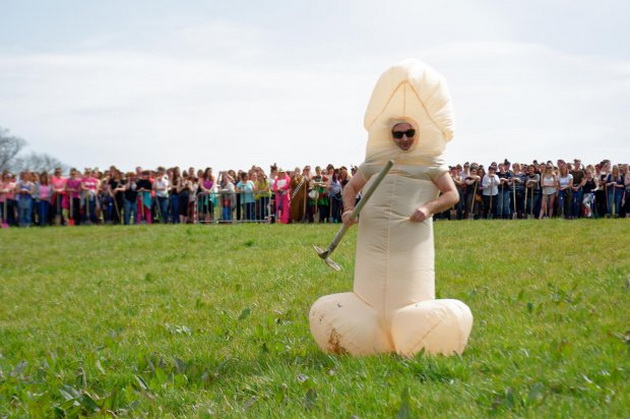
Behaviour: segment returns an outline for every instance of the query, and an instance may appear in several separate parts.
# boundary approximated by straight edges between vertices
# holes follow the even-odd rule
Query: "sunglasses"
[[[409,138],[414,137],[415,133],[415,131],[414,129],[410,129],[406,131],[396,131],[392,132],[393,137],[397,139],[402,139],[403,136],[407,136]]]

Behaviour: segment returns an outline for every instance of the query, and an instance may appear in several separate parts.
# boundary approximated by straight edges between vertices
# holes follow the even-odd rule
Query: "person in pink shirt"
[[[16,184],[15,181],[15,175],[8,172],[3,172],[0,184],[0,210],[2,213],[2,223],[5,225],[16,225],[16,219],[17,221],[16,212],[15,189]]]
[[[272,188],[275,193],[275,198],[277,218],[278,222],[285,224],[289,223],[290,212],[289,201],[290,178],[283,169],[279,169],[278,175],[274,180],[273,186]]]
[[[62,169],[58,167],[54,169],[54,173],[52,177],[52,187],[51,208],[52,216],[56,225],[61,225],[66,217],[63,216],[63,210],[67,210],[69,207],[69,200],[65,193],[67,179],[62,174]]]
[[[100,183],[94,170],[85,169],[84,176],[81,180],[81,190],[84,201],[84,222],[93,224],[97,222],[96,210],[97,192]]]
[[[48,173],[44,171],[39,174],[39,182],[36,183],[36,188],[38,200],[37,204],[38,224],[40,226],[50,225],[51,207],[51,202],[53,189],[50,183]]]
[[[70,172],[70,178],[66,182],[66,187],[65,191],[69,201],[69,216],[66,218],[70,220],[70,224],[80,225],[81,221],[81,200],[80,196],[81,188],[81,181],[78,170],[72,168]]]

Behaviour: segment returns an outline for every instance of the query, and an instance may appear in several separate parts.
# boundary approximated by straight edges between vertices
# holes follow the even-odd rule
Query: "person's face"
[[[407,123],[401,123],[394,126],[392,130],[392,138],[395,144],[403,151],[407,151],[411,148],[415,141],[415,137],[416,133],[412,126]]]
[[[534,166],[529,166],[528,169],[528,173],[530,174],[534,174],[535,170]]]

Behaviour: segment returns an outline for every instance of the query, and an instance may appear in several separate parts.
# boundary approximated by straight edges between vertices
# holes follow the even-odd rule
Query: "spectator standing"
[[[0,212],[2,225],[3,227],[9,225],[8,216],[8,200],[7,195],[11,189],[8,182],[9,172],[3,171],[1,175],[0,184]]]
[[[281,168],[278,171],[278,175],[275,180],[272,188],[275,194],[276,212],[276,218],[277,222],[285,224],[289,223],[290,209],[290,197],[289,193],[290,187],[290,179],[285,170]]]
[[[44,171],[40,174],[38,183],[36,186],[37,192],[39,199],[37,212],[38,216],[39,225],[42,226],[50,225],[51,209],[51,202],[53,190],[49,180],[48,172]]]
[[[534,214],[537,214],[539,209],[540,194],[541,190],[540,183],[540,174],[536,173],[536,167],[533,163],[527,167],[528,172],[525,185],[526,189],[525,194],[526,198],[526,203],[525,208],[527,216],[528,217],[534,218]]]
[[[582,208],[584,213],[587,218],[591,218],[594,214],[597,215],[595,208],[595,192],[598,188],[598,180],[595,176],[594,178],[592,169],[588,168],[585,171],[585,176],[583,180],[582,187],[583,195],[582,204]]]
[[[78,170],[73,167],[70,172],[70,178],[66,182],[66,194],[69,199],[68,207],[69,209],[69,217],[74,225],[81,225],[81,181]]]
[[[610,207],[609,203],[608,194],[607,179],[611,172],[610,169],[610,161],[606,159],[602,161],[599,165],[596,165],[596,174],[598,181],[599,187],[595,193],[596,205],[598,216],[603,217],[610,213]]]
[[[179,187],[182,181],[182,176],[181,176],[179,167],[175,167],[170,170],[169,179],[169,183],[170,187],[169,192],[169,210],[168,212],[171,218],[171,223],[175,224],[180,222],[179,213]]]
[[[271,190],[270,182],[262,168],[257,167],[255,171],[256,176],[254,180],[255,190],[256,191],[254,195],[256,202],[256,219],[260,221],[268,221]]]
[[[339,177],[340,172],[339,169],[333,169],[333,174],[332,174],[327,193],[328,193],[329,199],[331,206],[330,217],[330,221],[334,223],[340,223],[343,210],[342,193],[342,186]]]
[[[122,177],[122,173],[116,168],[112,168],[110,171],[110,178],[107,184],[106,193],[108,197],[107,211],[109,214],[109,220],[115,224],[122,224],[123,221],[122,216],[122,212],[124,209],[124,187]]]
[[[585,176],[585,172],[582,166],[580,159],[574,159],[573,167],[570,173],[573,179],[572,186],[572,194],[573,194],[570,214],[572,218],[579,218],[581,215],[581,209],[583,198],[583,191],[582,187]]]
[[[251,222],[255,220],[255,201],[254,194],[255,186],[253,181],[249,177],[248,173],[242,172],[240,175],[240,179],[236,186],[236,190],[241,196],[241,202],[243,207],[242,212],[244,216],[243,220],[247,222]]]
[[[313,201],[314,215],[313,217],[315,222],[324,222],[328,220],[330,210],[328,197],[326,192],[328,188],[329,178],[322,173],[320,166],[315,166],[315,172],[316,172],[311,181],[312,187],[316,192],[312,196],[314,197]]]
[[[137,185],[137,175],[133,172],[127,172],[126,178],[123,182],[124,212],[124,224],[129,226],[131,220],[135,220],[135,224],[138,224],[139,217],[138,216],[138,207],[137,202],[138,198]]]
[[[512,165],[513,169],[513,175],[512,179],[513,187],[513,194],[512,196],[515,201],[513,204],[513,211],[516,211],[517,217],[520,219],[526,218],[525,203],[525,184],[527,179],[527,175],[521,170],[521,166],[519,163],[515,163]]]
[[[201,217],[206,223],[214,221],[214,206],[216,201],[215,186],[215,179],[211,168],[207,167],[203,173],[201,180],[199,184],[201,200]]]
[[[166,224],[169,219],[169,197],[168,193],[170,188],[170,183],[164,167],[161,166],[157,168],[157,173],[154,182],[152,186],[155,193],[159,219],[161,224]]]
[[[606,186],[608,202],[608,209],[607,216],[619,217],[619,212],[621,208],[621,202],[623,197],[625,186],[625,180],[621,173],[618,165],[614,165],[611,172],[606,179]]]
[[[198,222],[198,215],[197,196],[199,188],[199,182],[198,178],[194,176],[194,172],[189,170],[190,188],[188,204],[188,223],[194,224]]]
[[[630,169],[628,164],[624,164],[624,170],[623,174],[624,178],[625,193],[624,198],[624,203],[625,217],[630,219]]]
[[[141,177],[136,182],[138,196],[137,198],[138,222],[149,224],[152,224],[152,216],[151,212],[152,200],[151,193],[153,188],[150,179],[150,172],[144,169],[141,173]]]
[[[488,174],[484,175],[482,179],[482,191],[483,199],[482,203],[483,207],[483,217],[488,219],[492,218],[497,211],[498,190],[499,190],[500,179],[496,173],[496,167],[492,165],[488,169]]]
[[[544,173],[541,177],[542,197],[540,212],[538,218],[549,218],[553,216],[553,211],[556,192],[557,194],[557,177],[553,171],[553,167],[551,163],[547,163]]]
[[[58,167],[54,169],[52,180],[52,196],[51,200],[52,210],[55,225],[60,225],[64,224],[67,217],[62,216],[65,208],[66,212],[69,207],[69,200],[65,192],[67,179],[62,174],[62,169]]]
[[[464,182],[466,185],[466,217],[469,219],[476,219],[479,215],[477,195],[478,190],[481,179],[478,173],[478,168],[475,166],[471,166],[469,173],[464,180]]]
[[[191,195],[192,187],[192,180],[191,180],[188,172],[184,171],[177,186],[177,188],[179,199],[179,206],[178,210],[179,222],[183,224],[187,223],[189,219],[189,200]]]
[[[290,187],[290,221],[293,223],[303,222],[305,218],[308,186],[309,183],[303,171],[301,171],[299,167],[296,167],[291,176]]]
[[[97,190],[99,186],[99,182],[96,176],[96,172],[89,169],[86,169],[84,173],[84,177],[82,178],[80,187],[84,205],[84,223],[93,224],[97,222],[96,210],[97,194]]]
[[[35,191],[34,183],[31,180],[29,171],[22,171],[20,174],[20,178],[15,186],[15,191],[18,207],[18,222],[20,227],[29,227],[31,223],[31,218],[33,207],[33,195]]]
[[[568,219],[573,218],[571,209],[573,200],[573,177],[568,170],[568,165],[562,165],[559,170],[558,183],[558,195],[559,199],[558,206],[560,215]]]
[[[509,168],[511,164],[506,158],[504,163],[499,165],[499,173],[497,174],[500,183],[497,202],[497,218],[509,219],[511,215],[511,201],[513,186],[513,180],[512,182],[513,175]]]
[[[235,186],[232,177],[226,172],[221,172],[219,181],[220,183],[220,187],[222,210],[222,214],[221,221],[232,223],[232,207],[234,202]]]

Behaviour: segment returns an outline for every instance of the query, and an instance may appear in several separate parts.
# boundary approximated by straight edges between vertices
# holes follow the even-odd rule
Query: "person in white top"
[[[483,210],[483,217],[491,219],[496,212],[498,192],[499,189],[500,179],[496,173],[496,167],[491,165],[488,169],[488,173],[482,177],[482,187]]]
[[[169,208],[169,198],[168,191],[171,186],[170,182],[168,178],[165,173],[165,168],[161,166],[157,168],[157,173],[153,185],[153,189],[155,192],[155,196],[157,200],[157,206],[158,215],[160,222],[165,224],[169,218],[168,210]]]
[[[573,176],[569,173],[567,165],[563,165],[559,170],[558,183],[558,210],[560,215],[570,219],[571,215],[571,205],[573,197]]]
[[[557,177],[553,171],[553,167],[551,163],[549,163],[545,166],[545,170],[541,177],[542,197],[541,207],[540,209],[539,218],[548,217],[552,218],[556,192],[557,194]]]

